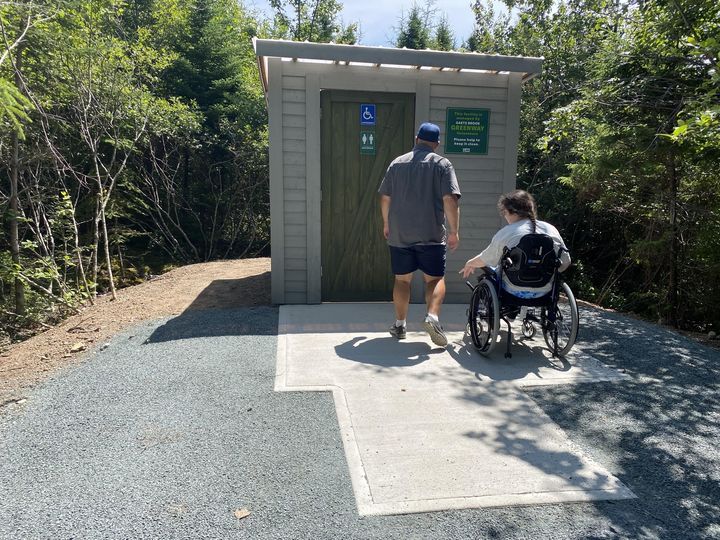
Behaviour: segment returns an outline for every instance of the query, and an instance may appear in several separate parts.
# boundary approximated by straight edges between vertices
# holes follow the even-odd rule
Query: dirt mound
[[[142,284],[119,290],[115,302],[108,295],[98,298],[94,305],[84,307],[80,312],[52,328],[21,343],[14,344],[0,354],[0,406],[22,400],[29,388],[42,381],[55,370],[81,360],[87,350],[105,343],[120,330],[145,320],[177,315],[187,310],[270,305],[270,258],[257,258],[196,264],[180,267]]]

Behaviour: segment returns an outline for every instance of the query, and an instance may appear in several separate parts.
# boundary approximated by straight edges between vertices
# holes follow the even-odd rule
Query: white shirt
[[[533,233],[531,220],[525,219],[508,224],[497,232],[493,237],[488,247],[479,254],[479,258],[483,260],[489,266],[496,267],[499,263],[505,247],[511,249],[517,245],[523,236]],[[546,222],[537,220],[535,233],[548,235],[553,241],[556,254],[564,247],[560,256],[561,268],[565,269],[569,266],[571,259],[563,240],[558,231],[554,226]],[[533,293],[544,294],[550,291],[552,283],[542,288],[524,288],[516,287],[504,278],[503,283],[503,288],[519,296],[526,296],[521,293]]]

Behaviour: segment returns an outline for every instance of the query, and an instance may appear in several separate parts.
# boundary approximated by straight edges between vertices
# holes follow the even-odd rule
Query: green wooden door
[[[383,235],[377,190],[389,163],[396,157],[411,150],[414,138],[414,94],[407,94],[324,90],[321,94],[322,119],[321,124],[321,186],[322,192],[321,219],[322,301],[391,301],[393,280],[387,246]],[[361,108],[363,104],[375,105],[375,125],[361,125]]]

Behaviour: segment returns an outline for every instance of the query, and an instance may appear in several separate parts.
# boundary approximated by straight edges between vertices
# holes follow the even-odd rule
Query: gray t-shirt
[[[435,153],[427,146],[418,144],[408,153],[398,157],[389,165],[378,191],[382,195],[391,197],[389,216],[389,231],[388,244],[397,247],[408,247],[414,245],[444,244],[446,240],[445,219],[443,204],[443,196],[453,194],[459,198],[461,194],[453,166],[449,160]]]

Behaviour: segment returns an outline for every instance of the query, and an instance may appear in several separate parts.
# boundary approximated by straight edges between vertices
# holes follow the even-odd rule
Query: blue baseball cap
[[[439,143],[440,133],[440,128],[435,124],[426,122],[421,125],[417,133],[417,138],[426,141],[430,142]]]

